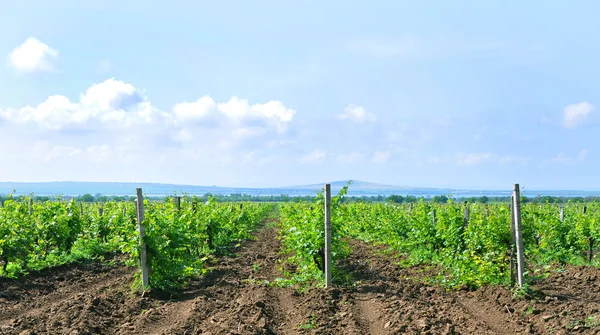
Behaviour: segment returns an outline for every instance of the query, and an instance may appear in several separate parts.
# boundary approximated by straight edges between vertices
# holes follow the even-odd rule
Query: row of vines
[[[136,207],[134,203],[114,202],[84,205],[73,201],[51,201],[31,203],[27,197],[9,197],[0,208],[0,276],[17,276],[25,273],[79,260],[119,255],[124,255],[120,259],[131,265],[139,265],[139,247],[140,243],[137,226]],[[183,202],[174,202],[171,197],[159,202],[144,201],[146,235],[144,240],[146,244],[151,287],[166,290],[183,287],[189,279],[206,271],[206,261],[213,255],[233,246],[250,237],[251,233],[262,220],[273,211],[273,205],[250,203],[237,204],[219,203],[213,199],[200,203],[191,197],[186,197]]]
[[[450,201],[446,204],[436,204],[429,202],[399,205],[386,203],[345,203],[341,200],[346,192],[345,187],[338,196],[334,198],[332,213],[332,229],[333,239],[332,250],[334,280],[345,281],[345,274],[335,267],[335,261],[345,258],[351,251],[346,240],[350,238],[383,245],[400,256],[401,263],[405,265],[427,264],[438,267],[440,271],[437,278],[430,278],[436,282],[453,287],[474,287],[487,284],[511,284],[510,256],[512,243],[511,222],[511,210],[508,204],[467,204]],[[524,247],[528,269],[526,273],[530,278],[547,273],[552,265],[578,264],[599,264],[594,255],[598,250],[596,241],[600,241],[600,203],[567,204],[562,209],[555,205],[524,204],[521,208]],[[288,280],[294,282],[323,281],[324,275],[322,270],[324,241],[323,194],[319,194],[315,202],[281,205],[281,239],[288,256],[287,262],[293,270],[286,273]],[[469,208],[468,220],[465,220],[465,206]]]

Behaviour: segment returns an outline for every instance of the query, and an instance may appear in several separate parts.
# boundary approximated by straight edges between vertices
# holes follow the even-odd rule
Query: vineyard
[[[94,334],[295,334],[299,333],[414,334],[510,334],[521,333],[552,334],[595,333],[600,331],[600,276],[597,253],[600,236],[600,203],[520,204],[521,237],[524,254],[524,285],[516,285],[514,204],[473,204],[451,199],[445,205],[422,201],[404,204],[347,202],[345,189],[331,198],[323,191],[312,201],[273,204],[217,202],[213,197],[204,203],[193,197],[168,197],[160,201],[81,203],[59,199],[33,203],[29,197],[9,197],[0,208],[0,334],[41,334],[45,333]],[[327,285],[328,261],[331,254],[331,285]],[[330,245],[326,245],[327,233],[324,222],[330,222]]]

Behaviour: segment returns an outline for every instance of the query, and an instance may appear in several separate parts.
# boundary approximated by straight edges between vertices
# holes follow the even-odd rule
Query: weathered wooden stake
[[[509,253],[510,261],[510,267],[511,283],[514,284],[517,282],[516,255],[515,244],[516,246],[515,226],[514,203],[514,194],[511,198],[511,204],[510,202],[509,207],[511,222],[511,241]]]
[[[410,204],[409,202],[409,214],[412,214],[413,205],[412,201]]]
[[[143,224],[144,218],[144,206],[142,188],[136,188],[137,196],[136,205],[137,211],[138,227],[140,242],[140,254],[142,273],[142,281],[144,289],[149,286],[149,275],[147,263],[147,254],[146,245],[144,241],[145,235],[145,228]]]
[[[515,184],[513,194],[514,221],[517,259],[517,281],[520,288],[522,288],[524,284],[524,251],[522,237],[522,227],[521,216],[520,191],[519,184]]]
[[[173,198],[173,199],[175,206],[179,212],[181,209],[181,198],[180,196],[176,196],[174,197]]]
[[[464,227],[465,229],[469,227],[468,226],[470,218],[470,214],[469,207],[466,205],[465,204],[464,211]]]
[[[332,284],[332,266],[331,243],[331,184],[325,184],[325,232],[324,263],[326,282],[326,287],[330,287]]]
[[[561,206],[559,210],[559,218],[561,223],[565,222],[564,221],[564,207]]]
[[[33,198],[29,198],[29,215],[32,216],[33,214],[33,202],[34,202]]]

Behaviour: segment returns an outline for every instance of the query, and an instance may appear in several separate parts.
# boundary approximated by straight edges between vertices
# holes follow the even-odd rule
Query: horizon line
[[[472,188],[466,187],[434,186],[404,186],[371,182],[360,180],[349,179],[347,180],[337,180],[330,182],[306,184],[298,185],[249,187],[250,186],[228,186],[210,185],[186,184],[159,182],[141,182],[107,181],[74,181],[70,180],[58,181],[0,181],[0,184],[7,184],[11,183],[18,184],[42,184],[75,183],[83,184],[87,183],[92,184],[144,184],[168,186],[191,187],[202,187],[228,189],[255,189],[259,190],[272,189],[288,189],[314,187],[321,185],[339,183],[345,183],[349,181],[382,186],[388,189],[428,189],[437,190],[460,191],[511,191],[512,187],[503,188],[497,187],[476,187]],[[598,189],[585,189],[541,188],[529,188],[529,192],[541,191],[576,192],[600,192]],[[521,192],[527,192],[527,188],[522,188]],[[350,189],[353,187],[351,183]],[[520,183],[521,187],[524,185]]]

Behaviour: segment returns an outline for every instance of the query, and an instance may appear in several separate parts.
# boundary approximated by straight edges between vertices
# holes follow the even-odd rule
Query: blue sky
[[[514,182],[530,189],[573,189],[600,190],[599,120],[597,107],[600,103],[600,69],[598,36],[600,4],[594,1],[359,1],[111,1],[23,1],[0,4],[0,83],[0,181],[111,181],[156,182],[232,186],[282,186],[348,179],[412,186],[511,189]]]

